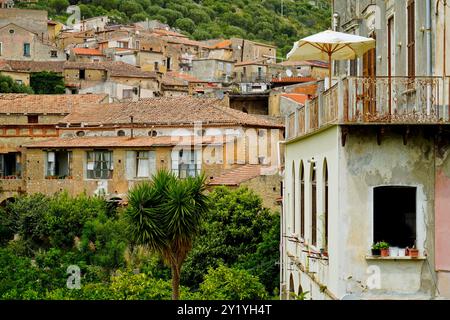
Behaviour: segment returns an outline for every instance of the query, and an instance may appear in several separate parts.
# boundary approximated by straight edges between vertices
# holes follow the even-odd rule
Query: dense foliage
[[[32,73],[30,79],[30,85],[33,89],[36,94],[64,94],[65,90],[64,77],[57,73],[44,71],[42,72]]]
[[[147,247],[131,243],[129,220],[122,207],[117,208],[101,198],[82,195],[73,198],[64,192],[50,196],[38,194],[18,197],[0,208],[0,299],[171,299],[171,271],[158,255],[153,254]],[[246,188],[235,189],[217,188],[210,195],[212,203],[182,270],[180,299],[262,299],[277,296],[278,279],[279,216],[262,207],[260,198]],[[81,273],[81,289],[69,290],[66,286],[69,275],[66,269],[72,265],[79,266]]]
[[[34,90],[30,87],[16,82],[9,76],[4,75],[0,74],[0,93],[25,93],[32,94]]]
[[[233,0],[227,1],[211,0],[72,0],[39,0],[37,4],[28,5],[28,7],[48,10],[51,16],[64,22],[67,18],[66,9],[69,4],[79,4],[82,17],[87,18],[100,15],[109,15],[115,22],[124,23],[155,19],[180,29],[187,34],[198,40],[227,37],[241,37],[252,40],[257,40],[277,45],[283,56],[289,51],[293,43],[301,37],[320,31],[329,29],[331,21],[329,0],[284,0]]]

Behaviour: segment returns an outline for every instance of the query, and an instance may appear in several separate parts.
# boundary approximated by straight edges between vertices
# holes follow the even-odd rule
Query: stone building
[[[25,163],[24,156],[23,144],[48,139],[59,136],[57,124],[80,104],[86,103],[90,104],[107,102],[107,95],[37,95],[15,94],[2,94],[0,97],[0,203],[6,199],[26,191],[26,183],[24,173],[24,167]]]
[[[137,102],[103,105],[98,104],[81,106],[58,123],[59,136],[50,139],[24,144],[26,151],[22,161],[25,179],[23,189],[27,192],[43,192],[49,194],[63,190],[76,195],[84,190],[90,194],[103,194],[109,198],[124,199],[129,188],[142,181],[149,180],[158,169],[169,169],[181,178],[192,176],[204,171],[209,181],[215,181],[214,185],[220,185],[225,179],[224,175],[230,175],[230,171],[249,166],[255,166],[259,171],[252,178],[262,175],[274,177],[261,178],[256,189],[264,195],[266,202],[274,204],[280,192],[280,179],[277,174],[278,162],[278,142],[281,138],[284,126],[277,122],[246,114],[224,107],[222,101],[214,99],[202,99],[190,97],[142,99]]]
[[[431,299],[439,297],[450,298],[449,282],[450,224],[448,219],[450,175],[448,168],[450,135],[449,125],[449,78],[437,63],[442,55],[442,39],[436,37],[439,29],[442,36],[444,9],[427,1],[357,1],[334,0],[334,26],[339,31],[376,38],[376,48],[357,60],[335,63],[334,72],[336,85],[296,109],[286,120],[286,130],[282,228],[281,237],[281,297],[285,299],[308,291],[307,297],[313,299]],[[372,244],[387,241],[391,249],[388,257],[373,256],[371,250]],[[405,254],[407,249],[418,249],[418,257]]]
[[[80,93],[104,93],[109,95],[111,101],[126,100],[135,100],[141,98],[147,98],[159,95],[161,83],[160,74],[153,72],[144,71],[139,68],[123,62],[114,61],[107,61],[105,62],[66,62],[64,65],[64,72],[66,89],[67,93],[77,94]]]

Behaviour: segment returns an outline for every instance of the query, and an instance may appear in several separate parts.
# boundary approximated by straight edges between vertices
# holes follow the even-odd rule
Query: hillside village
[[[180,130],[191,127],[195,121],[202,123],[204,129],[188,129],[204,138],[221,132],[253,129],[256,137],[272,137],[261,151],[244,141],[245,150],[236,149],[236,155],[202,166],[196,155],[190,160],[195,171],[205,170],[212,185],[253,185],[263,197],[268,207],[277,208],[281,193],[279,177],[272,175],[278,168],[278,142],[283,139],[284,130],[283,117],[300,105],[317,90],[317,79],[322,79],[329,65],[321,61],[289,62],[277,60],[276,47],[238,38],[201,41],[195,41],[157,21],[151,21],[129,25],[112,25],[106,16],[87,19],[68,27],[48,19],[46,11],[8,8],[0,10],[1,74],[10,77],[18,84],[29,86],[33,75],[48,71],[62,77],[65,87],[63,95],[37,95],[5,94],[1,96],[3,129],[2,138],[2,202],[20,192],[32,192],[31,183],[39,190],[52,193],[64,187],[76,194],[86,185],[82,169],[64,161],[65,170],[50,173],[42,165],[35,177],[28,158],[39,145],[37,141],[54,137],[55,143],[40,145],[40,152],[66,145],[75,158],[76,149],[90,148],[162,147],[145,155],[153,166],[145,172],[148,178],[159,168],[176,169],[179,156],[169,151],[171,144],[166,141]],[[92,192],[105,192],[110,198],[122,199],[137,176],[129,172],[126,179],[122,174],[114,174],[113,179],[121,182],[122,186],[113,184],[92,187]],[[140,118],[138,104],[145,108],[173,106],[156,117]],[[116,146],[113,141],[127,141],[133,130],[135,138],[147,137],[140,144]],[[223,112],[216,121],[211,110],[197,106],[205,104]],[[261,168],[273,166],[269,174],[261,174]],[[61,139],[71,138],[71,147]],[[59,181],[49,181],[49,177],[56,177]],[[110,117],[105,117],[105,112],[112,112]],[[83,112],[76,109],[83,104]],[[122,119],[114,119],[120,112]],[[15,165],[19,158],[22,165]],[[56,162],[61,154],[57,153]],[[196,117],[191,119],[193,111]]]
[[[450,298],[450,249],[449,191],[450,55],[446,54],[450,41],[450,9],[432,1],[332,0],[331,29],[318,34],[320,39],[349,41],[340,47],[321,47],[311,40],[295,43],[287,57],[281,57],[275,45],[236,37],[196,41],[179,30],[155,19],[119,25],[106,15],[80,20],[69,26],[49,18],[47,11],[15,8],[13,0],[0,1],[0,76],[10,80],[8,86],[19,90],[0,93],[0,209],[15,203],[21,196],[39,194],[50,197],[61,194],[72,197],[99,196],[115,208],[139,208],[130,192],[165,170],[182,182],[204,175],[206,192],[213,194],[216,218],[245,226],[237,238],[230,237],[235,245],[247,236],[260,237],[257,249],[232,261],[242,268],[254,258],[261,270],[250,282],[261,278],[266,288],[248,297],[260,299],[273,295],[280,299],[349,300],[430,300]],[[192,257],[183,251],[181,262],[188,261],[188,289],[181,287],[195,299],[199,291],[208,297],[217,297],[199,284],[224,266],[206,254],[213,252],[222,259],[235,249],[202,248],[189,243],[187,247],[194,252]],[[264,235],[245,231],[246,223],[265,217]],[[170,269],[178,282],[171,298],[179,299],[181,263]],[[248,190],[259,199],[252,203],[256,213],[251,217],[231,218],[227,215],[252,212]],[[82,240],[75,234],[75,242],[95,253],[96,239]],[[309,59],[296,59],[309,43],[313,50],[331,51],[308,55]],[[209,232],[218,234],[227,224],[217,227],[213,217]],[[347,49],[351,54],[333,58],[336,51]],[[43,79],[52,79],[57,85],[45,88]],[[208,268],[206,277],[192,266]],[[270,255],[269,267],[264,267],[264,254]],[[228,211],[219,206],[234,206]]]

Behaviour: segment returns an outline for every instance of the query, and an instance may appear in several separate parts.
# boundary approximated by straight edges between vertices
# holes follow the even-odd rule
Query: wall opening
[[[299,177],[300,175],[300,227],[300,235],[303,240],[305,237],[305,187],[304,172],[304,168],[303,161],[301,161],[300,168]]]
[[[328,168],[327,161],[325,158],[324,163],[323,182],[324,205],[324,244],[323,246],[326,251],[328,248],[328,225],[329,205],[329,200],[328,179]]]
[[[311,242],[313,246],[317,246],[317,184],[316,167],[315,162],[312,162],[311,165]]]
[[[416,198],[417,188],[413,187],[391,186],[380,187],[374,188],[374,242],[383,241],[387,242],[392,246],[404,248],[416,245],[416,221],[417,217],[416,210]]]

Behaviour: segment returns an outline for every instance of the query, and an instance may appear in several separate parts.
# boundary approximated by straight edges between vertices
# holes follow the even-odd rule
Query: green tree
[[[265,278],[278,278],[278,269],[276,265],[272,267],[278,259],[278,243],[273,243],[276,252],[271,252],[271,256],[263,257],[259,255],[254,257],[264,240],[264,235],[268,233],[279,224],[278,215],[263,207],[261,198],[247,188],[241,188],[234,190],[224,187],[218,187],[210,194],[211,202],[211,209],[206,216],[199,236],[196,240],[183,268],[183,282],[195,290],[203,280],[204,271],[211,267],[216,268],[220,262],[229,267],[245,262],[249,259],[259,258],[254,265],[246,264],[245,267],[252,268],[252,272],[258,273]],[[267,274],[262,274],[262,269],[254,267],[264,262]],[[262,255],[268,251],[262,251]]]
[[[65,12],[65,11],[70,5],[69,1],[67,0],[50,0],[49,2],[49,6],[53,8],[56,12],[56,13],[60,13]]]
[[[132,238],[136,244],[146,245],[159,254],[171,268],[172,276],[172,298],[176,301],[179,297],[180,275],[182,265],[191,249],[194,237],[199,231],[201,219],[208,209],[208,198],[205,193],[206,185],[204,175],[194,178],[190,177],[184,180],[178,179],[171,173],[164,171],[159,171],[153,178],[152,182],[138,185],[129,192],[129,206],[126,214],[129,220],[129,227]]]
[[[248,271],[234,268],[231,268],[221,265],[215,269],[209,269],[204,281],[200,286],[200,292],[203,299],[214,300],[259,300],[267,298],[267,293],[263,285],[259,281],[258,277],[251,275]]]
[[[0,93],[25,93],[32,94],[34,90],[30,87],[20,84],[14,81],[11,77],[0,74]]]
[[[65,90],[64,77],[60,74],[53,72],[44,71],[42,72],[32,73],[30,79],[30,84],[36,94],[64,94]]]
[[[187,18],[182,18],[177,20],[176,19],[175,27],[180,29],[189,33],[193,33],[194,32],[196,27],[194,22],[191,19]]]

